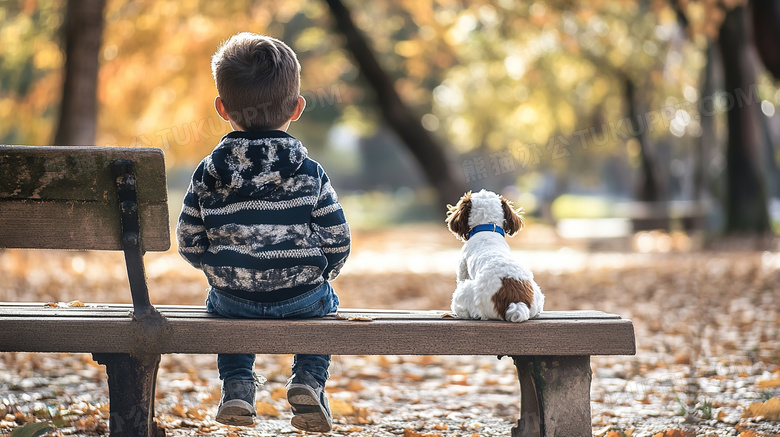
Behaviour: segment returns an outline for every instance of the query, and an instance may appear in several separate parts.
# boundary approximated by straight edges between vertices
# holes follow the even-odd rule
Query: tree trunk
[[[757,50],[763,63],[776,80],[780,80],[780,1],[776,0],[754,0],[751,2],[752,8],[753,33]]]
[[[761,144],[758,137],[757,112],[751,105],[759,104],[752,95],[756,90],[756,76],[747,50],[751,49],[744,7],[740,6],[728,12],[719,32],[719,44],[724,66],[724,80],[728,103],[728,140],[726,156],[727,187],[725,207],[726,207],[726,234],[763,235],[770,233],[770,228],[765,188],[761,165]]]
[[[716,88],[716,66],[720,57],[714,42],[707,41],[707,62],[703,74],[700,92],[700,123],[702,134],[694,146],[693,158],[694,162],[693,188],[692,197],[696,202],[701,201],[708,186],[707,179],[707,170],[717,143],[715,127],[715,116],[714,99]],[[706,99],[707,103],[703,103]]]
[[[334,19],[336,30],[344,36],[346,49],[351,53],[361,72],[375,92],[383,117],[407,147],[421,167],[429,183],[436,189],[440,206],[456,202],[465,189],[465,182],[460,178],[455,177],[447,151],[422,125],[419,118],[401,99],[394,87],[393,81],[382,68],[364,36],[354,23],[349,10],[340,0],[325,0]]]
[[[106,0],[69,0],[67,4],[66,21],[64,26],[65,46],[66,54],[62,100],[58,126],[54,140],[55,145],[93,145],[95,140],[97,111],[96,92],[103,23],[103,12]]]
[[[640,179],[636,196],[637,200],[647,202],[657,202],[665,200],[662,185],[660,180],[657,162],[648,138],[647,126],[644,125],[642,117],[638,108],[639,96],[634,82],[628,77],[624,77],[624,89],[628,111],[628,130],[639,143],[641,164]]]

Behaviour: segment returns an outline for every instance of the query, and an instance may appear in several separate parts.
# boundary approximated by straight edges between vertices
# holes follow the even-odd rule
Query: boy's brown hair
[[[232,120],[246,131],[264,131],[278,128],[288,121],[294,113],[300,91],[300,65],[294,51],[282,41],[268,36],[247,32],[242,32],[231,37],[219,46],[211,61],[212,72],[219,95]]]

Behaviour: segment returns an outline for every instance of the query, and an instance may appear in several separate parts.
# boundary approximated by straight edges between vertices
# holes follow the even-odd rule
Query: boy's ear
[[[220,117],[224,120],[229,122],[231,119],[227,110],[224,105],[224,103],[220,96],[217,96],[214,102],[215,108]]]
[[[304,97],[299,95],[297,101],[295,110],[291,118],[291,121],[297,121],[303,113],[306,106],[306,101]]]

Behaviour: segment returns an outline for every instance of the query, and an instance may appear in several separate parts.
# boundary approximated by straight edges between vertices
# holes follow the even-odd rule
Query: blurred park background
[[[160,147],[165,150],[169,167],[172,200],[185,187],[192,169],[230,128],[212,109],[216,91],[210,72],[210,58],[219,42],[242,29],[282,38],[298,53],[302,66],[302,92],[309,103],[304,117],[289,129],[329,171],[355,226],[377,226],[405,222],[441,220],[445,203],[455,203],[464,190],[486,188],[502,192],[544,224],[558,225],[561,219],[623,219],[618,221],[564,222],[558,230],[573,236],[623,235],[646,228],[704,231],[709,237],[736,234],[764,235],[780,227],[780,124],[778,83],[780,31],[777,1],[702,0],[569,2],[457,1],[374,2],[363,4],[335,1],[234,1],[227,4],[193,1],[13,0],[0,5],[0,142],[7,144],[82,144]]]
[[[465,190],[492,189],[525,208],[528,228],[509,241],[517,257],[530,266],[546,295],[548,310],[593,309],[618,313],[636,323],[637,357],[593,357],[593,428],[599,437],[716,435],[775,436],[780,434],[780,170],[780,0],[527,1],[449,0],[285,0],[213,2],[194,0],[0,0],[0,144],[150,146],[166,151],[172,224],[194,167],[230,129],[212,108],[216,93],[209,60],[219,43],[240,30],[263,33],[285,40],[299,55],[306,112],[289,130],[329,172],[353,230],[354,248],[336,287],[344,307],[448,309],[460,244],[443,227],[447,202],[454,204]],[[517,384],[511,362],[463,357],[335,357],[330,389],[341,435],[502,435],[519,412]],[[0,435],[33,421],[51,421],[62,434],[105,434],[107,395],[102,370],[84,355],[3,354],[0,358]],[[121,254],[0,250],[0,301],[128,302],[129,294]],[[171,357],[162,360],[157,413],[170,435],[238,433],[212,421],[220,393],[213,357]],[[202,305],[206,278],[181,260],[175,249],[146,256],[152,303]],[[261,357],[256,368],[270,380],[258,399],[262,423],[241,435],[277,435],[290,432],[289,409],[279,391],[288,375],[289,357]]]

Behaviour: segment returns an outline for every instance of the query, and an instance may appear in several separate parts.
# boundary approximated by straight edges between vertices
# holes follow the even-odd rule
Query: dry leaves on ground
[[[514,252],[531,267],[547,298],[547,310],[598,309],[634,320],[638,350],[636,357],[593,357],[592,414],[594,431],[609,437],[685,437],[687,432],[710,437],[738,435],[764,437],[780,434],[780,422],[771,415],[780,393],[780,253],[709,253],[671,254],[591,253],[565,249]],[[519,415],[519,387],[511,360],[479,357],[334,356],[327,390],[335,413],[335,435],[369,436],[430,435],[487,437],[506,434]],[[335,285],[343,307],[362,308],[447,309],[454,284],[454,269],[460,247],[446,231],[428,228],[357,236],[353,254]],[[108,398],[103,368],[95,364],[87,354],[0,354],[0,435],[35,421],[52,423],[62,435],[102,435],[108,414]],[[259,356],[255,368],[269,380],[258,392],[259,423],[249,428],[223,427],[212,420],[221,394],[214,356],[165,355],[159,373],[156,406],[158,419],[170,436],[213,435],[271,436],[297,433],[288,423],[291,416],[284,394],[284,383],[289,376],[291,356]],[[55,302],[130,302],[121,253],[0,251],[0,300]],[[146,255],[152,302],[170,304],[203,304],[206,284],[202,274],[184,263],[175,252]]]

